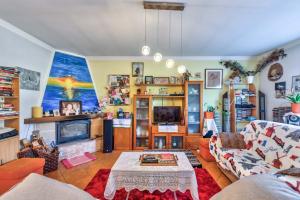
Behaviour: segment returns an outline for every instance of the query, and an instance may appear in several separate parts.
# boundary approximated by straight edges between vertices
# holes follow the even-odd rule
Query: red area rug
[[[205,169],[197,169],[196,167],[195,171],[198,185],[198,191],[200,200],[207,200],[211,198],[214,194],[218,193],[221,189],[214,180]],[[96,198],[103,200],[104,198],[104,194],[106,183],[110,173],[110,169],[100,169],[94,177],[90,182],[84,190],[89,193]],[[147,191],[132,190],[129,195],[129,200],[174,200],[174,193],[168,190],[164,193],[157,191],[151,194]],[[189,190],[184,193],[177,191],[176,194],[178,200],[192,200]],[[126,189],[122,189],[117,191],[115,195],[114,200],[125,200],[127,195]]]
[[[96,157],[90,153],[88,152],[84,153],[83,155],[74,157],[73,158],[65,159],[64,159],[61,161],[64,166],[68,169],[72,168],[72,167],[80,165],[91,161],[96,160]]]

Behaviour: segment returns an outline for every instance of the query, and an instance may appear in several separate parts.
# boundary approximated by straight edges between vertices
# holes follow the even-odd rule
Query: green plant
[[[300,104],[300,93],[296,93],[286,96],[286,99],[292,103]]]
[[[218,108],[219,107],[215,106],[216,107],[209,105],[206,103],[203,105],[206,106],[206,112],[215,112]]]

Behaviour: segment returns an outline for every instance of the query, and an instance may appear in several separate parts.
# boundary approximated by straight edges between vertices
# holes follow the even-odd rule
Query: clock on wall
[[[276,63],[272,65],[271,66],[268,72],[268,79],[271,81],[276,81],[280,79],[282,77],[283,73],[283,68],[281,64],[280,63]]]

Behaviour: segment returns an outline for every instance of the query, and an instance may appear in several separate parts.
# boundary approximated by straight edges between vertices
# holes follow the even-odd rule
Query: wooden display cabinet
[[[133,127],[133,149],[146,149],[150,148],[151,144],[151,135],[152,115],[152,98],[151,96],[143,95],[135,95],[134,98],[133,110],[134,114]]]
[[[185,126],[178,126],[178,132],[159,132],[158,127],[157,125],[153,125],[152,128],[152,149],[184,149],[185,145],[185,137],[186,133]]]
[[[203,119],[203,81],[187,81],[185,84],[185,119],[187,136],[185,138],[185,147],[189,149],[198,149],[199,147],[199,142],[201,137],[202,139]]]

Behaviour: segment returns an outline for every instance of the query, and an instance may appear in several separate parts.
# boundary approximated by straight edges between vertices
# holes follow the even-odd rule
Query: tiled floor
[[[95,175],[99,169],[107,169],[111,168],[119,156],[122,151],[113,151],[113,153],[107,153],[105,154],[101,152],[96,152],[95,154],[97,158],[96,160],[70,169],[66,169],[62,164],[59,164],[58,170],[47,174],[47,176],[58,180],[64,182],[75,185],[80,188],[84,189],[85,187]],[[217,163],[211,162],[207,162],[203,160],[199,155],[198,157],[201,161],[203,166],[211,175],[214,178],[221,188],[225,187],[231,183],[226,177],[219,169],[216,164]]]

